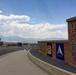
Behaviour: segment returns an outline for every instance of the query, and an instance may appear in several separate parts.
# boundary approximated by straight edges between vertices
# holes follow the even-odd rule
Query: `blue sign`
[[[64,60],[64,47],[63,43],[56,43],[56,58],[62,60]]]

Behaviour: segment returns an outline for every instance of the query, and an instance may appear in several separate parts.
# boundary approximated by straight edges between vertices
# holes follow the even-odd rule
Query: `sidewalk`
[[[22,50],[20,51],[13,52],[2,56],[1,55],[0,62],[0,75],[50,75],[43,70],[37,66],[32,62],[31,61],[28,57],[27,55],[28,51],[24,50],[25,51]]]
[[[31,52],[30,50],[31,54],[39,59],[41,59],[43,61],[55,66],[62,69],[76,74],[76,67],[74,67],[65,62],[59,60],[53,59],[48,56],[46,56],[38,52],[38,50],[31,50]]]

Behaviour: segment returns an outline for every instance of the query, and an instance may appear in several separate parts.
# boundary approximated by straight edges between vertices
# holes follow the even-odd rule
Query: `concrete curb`
[[[72,73],[62,69],[52,65],[45,62],[37,58],[30,53],[30,50],[28,53],[28,57],[37,65],[45,71],[52,75],[76,75],[75,73]]]

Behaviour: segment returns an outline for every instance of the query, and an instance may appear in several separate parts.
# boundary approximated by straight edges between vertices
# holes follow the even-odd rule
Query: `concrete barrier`
[[[76,75],[75,73],[72,73],[62,69],[52,65],[45,62],[39,59],[34,56],[29,52],[28,51],[28,56],[34,63],[47,72],[52,75]]]

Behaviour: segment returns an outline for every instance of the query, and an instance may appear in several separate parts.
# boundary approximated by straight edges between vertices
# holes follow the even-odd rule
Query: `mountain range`
[[[22,42],[33,43],[37,43],[37,41],[46,40],[68,40],[64,38],[26,38],[15,36],[5,36],[7,37],[3,36],[0,36],[1,40],[1,41],[8,42]]]

